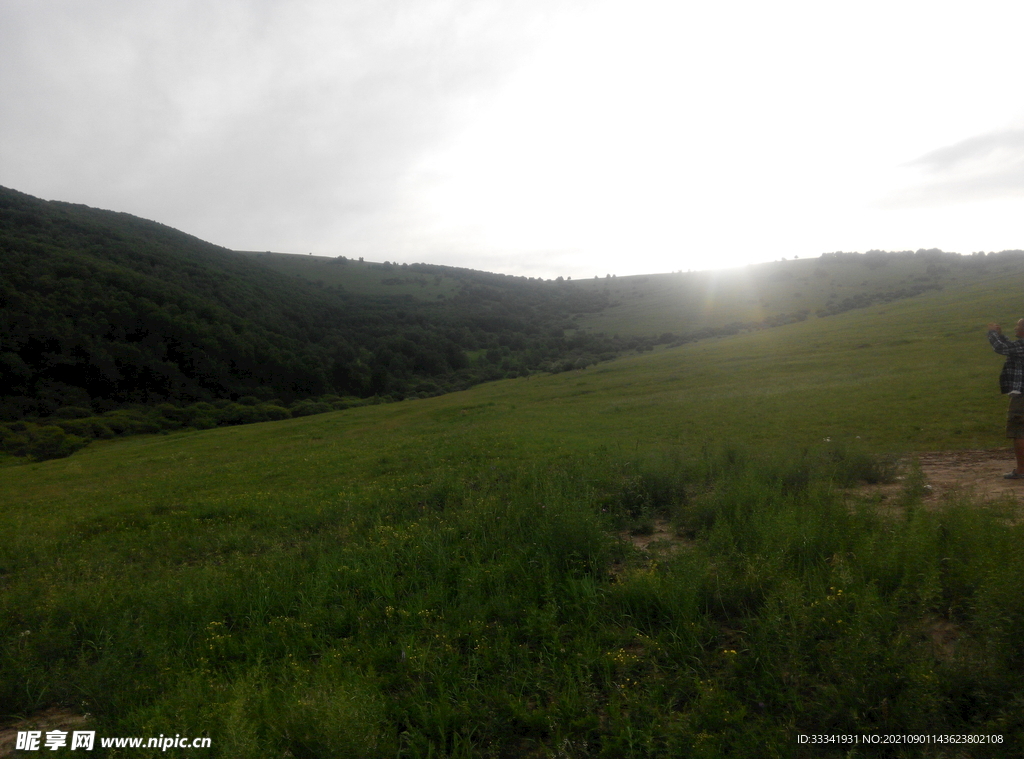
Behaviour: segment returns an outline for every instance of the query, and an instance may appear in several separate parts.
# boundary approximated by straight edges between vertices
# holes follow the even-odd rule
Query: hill
[[[97,406],[101,411],[126,402],[146,403],[252,393],[262,387],[293,396],[323,391],[328,363],[311,348],[322,340],[340,311],[318,293],[248,264],[243,257],[158,224],[121,214],[37,199],[9,190],[0,191],[0,234],[4,328],[3,361],[6,415],[45,412],[62,405]]]
[[[581,369],[628,353],[805,321],[811,324],[848,310],[919,297],[938,291],[958,292],[1024,271],[1024,256],[1018,252],[966,257],[934,251],[893,254],[828,254],[812,261],[785,261],[737,270],[576,281],[515,277],[436,265],[379,263],[310,256],[231,252],[162,225],[123,214],[38,199],[0,187],[0,422],[0,452],[39,459],[70,454],[92,439],[186,427],[203,428],[287,418],[374,402],[431,396],[488,381]]]
[[[296,277],[323,287],[336,288],[348,293],[377,296],[407,296],[419,301],[431,302],[455,297],[475,277],[486,277],[485,273],[452,267],[424,264],[402,265],[389,262],[365,262],[360,259],[350,259],[344,256],[332,257],[265,252],[243,252],[262,266],[290,277]]]
[[[891,502],[844,488],[889,476],[883,453],[1002,445],[999,361],[984,339],[985,322],[1018,318],[1021,274],[763,330],[707,340],[564,373],[496,381],[447,395],[242,427],[104,441],[63,460],[0,469],[0,531],[8,537],[0,547],[0,706],[6,714],[36,715],[49,706],[87,713],[98,735],[210,736],[212,756],[569,756],[795,755],[799,734],[964,734],[986,741],[986,756],[1013,756],[1021,738],[1024,542],[1015,504],[974,504],[965,496],[926,509],[912,469]],[[664,537],[635,549],[630,534]]]
[[[935,290],[964,288],[1024,272],[1024,250],[966,256],[924,249],[918,251],[850,253],[827,253],[817,258],[786,260],[719,271],[684,272],[574,281],[576,287],[606,295],[609,307],[577,318],[580,329],[629,336],[670,334],[678,339],[691,339],[712,334],[724,334],[828,316],[874,304],[892,302]]]
[[[0,350],[0,418],[46,417],[64,406],[102,412],[129,404],[190,403],[250,396],[287,402],[324,394],[399,398],[411,394],[432,394],[588,356],[591,362],[627,346],[591,336],[565,336],[563,326],[570,314],[602,308],[603,294],[565,292],[543,283],[465,271],[455,273],[460,288],[442,303],[420,301],[405,294],[353,293],[283,275],[253,263],[253,257],[226,250],[164,226],[122,214],[35,198],[0,188],[0,294],[4,340]]]
[[[1024,251],[1015,250],[965,256],[934,249],[913,251],[852,253],[827,253],[815,259],[793,259],[722,270],[681,272],[547,282],[560,288],[560,294],[599,295],[598,307],[572,312],[562,326],[579,333],[611,335],[634,340],[643,346],[677,343],[825,317],[866,306],[914,297],[929,291],[967,287],[1024,272]],[[471,278],[496,276],[446,266],[368,262],[348,258],[267,253],[247,253],[256,263],[280,273],[324,287],[368,295],[402,294],[428,303],[462,294]],[[507,278],[508,283],[526,278]]]

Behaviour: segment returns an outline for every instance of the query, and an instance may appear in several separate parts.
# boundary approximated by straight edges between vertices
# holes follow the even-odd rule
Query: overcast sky
[[[862,1],[857,3],[657,0],[0,0],[0,184],[37,196],[134,213],[231,248],[355,256],[381,261],[441,263],[516,274],[586,277],[721,267],[840,250],[940,248],[960,252],[1024,247],[1024,61],[1019,54],[1024,2]]]

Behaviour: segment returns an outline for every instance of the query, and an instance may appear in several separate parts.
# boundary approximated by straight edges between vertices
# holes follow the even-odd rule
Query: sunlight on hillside
[[[760,283],[749,266],[730,270],[713,270],[704,274],[707,283],[703,295],[702,314],[707,321],[727,309],[735,312],[738,306],[746,314],[751,314],[751,318],[756,321],[764,318],[765,312],[761,298],[761,290]]]

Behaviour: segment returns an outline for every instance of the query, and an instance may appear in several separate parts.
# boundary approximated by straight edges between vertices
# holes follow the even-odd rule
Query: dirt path
[[[900,474],[897,481],[888,484],[863,486],[852,491],[858,494],[882,497],[883,501],[894,502],[904,487],[907,474],[914,460],[919,462],[927,490],[923,500],[926,505],[937,505],[951,495],[963,495],[990,501],[1009,497],[1024,505],[1024,480],[1007,480],[1002,476],[1014,468],[1014,457],[1011,448],[981,450],[962,450],[912,453],[900,458]],[[650,555],[667,555],[693,543],[676,535],[668,520],[654,520],[652,531],[639,534],[624,531],[618,536]]]
[[[1024,480],[1007,480],[1002,476],[1014,468],[1013,452],[1008,448],[984,450],[962,450],[908,454],[901,459],[901,474],[898,481],[887,485],[871,486],[865,490],[871,493],[879,493],[887,497],[897,495],[903,486],[907,470],[914,460],[919,461],[928,492],[924,499],[926,503],[936,503],[952,494],[970,495],[986,500],[995,500],[1008,496],[1020,502],[1024,499]]]

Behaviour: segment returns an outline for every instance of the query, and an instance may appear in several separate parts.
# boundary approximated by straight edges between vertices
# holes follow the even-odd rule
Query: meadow
[[[1010,275],[787,326],[687,344],[566,373],[493,382],[448,395],[247,426],[98,441],[69,458],[0,468],[0,712],[13,718],[58,705],[86,713],[100,735],[209,735],[214,757],[1016,756],[1024,745],[1024,542],[1016,504],[951,498],[935,509],[922,506],[923,484],[911,465],[895,503],[860,494],[858,485],[894,477],[893,457],[922,450],[1005,447],[996,379],[1001,361],[984,340],[988,320],[1016,321],[1024,275]],[[797,743],[799,733],[1000,735],[1001,742],[970,746],[811,747]],[[629,538],[669,525],[671,539],[641,551]]]

